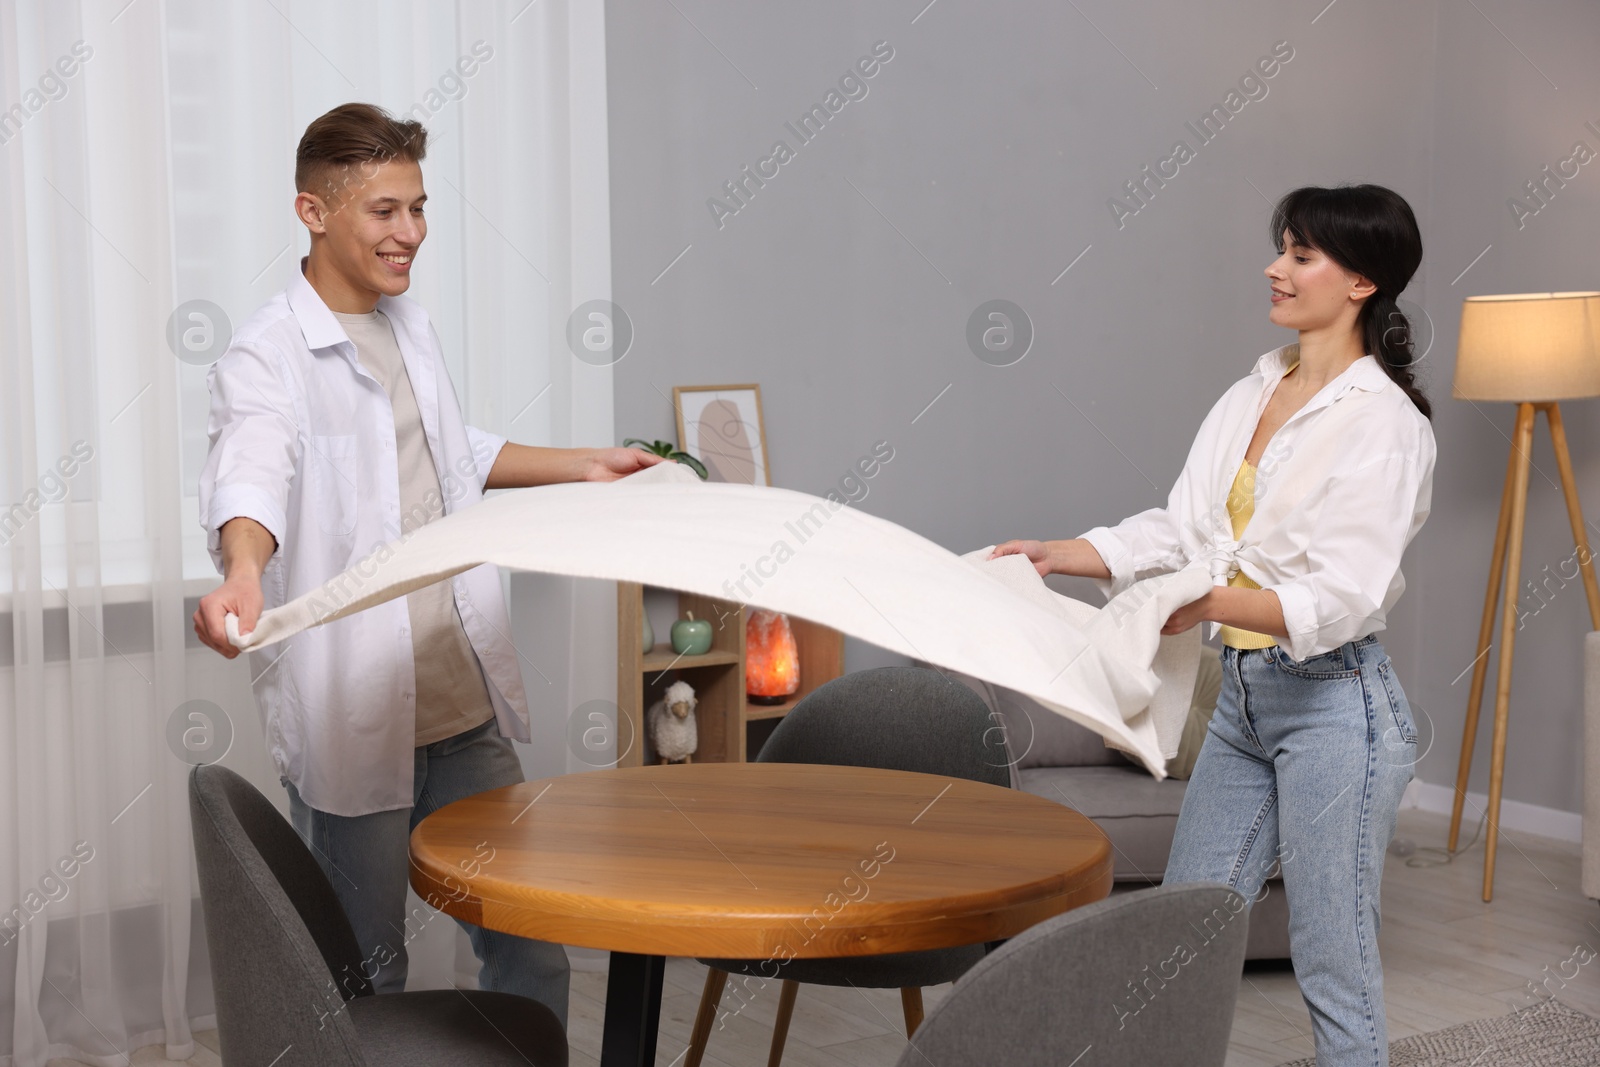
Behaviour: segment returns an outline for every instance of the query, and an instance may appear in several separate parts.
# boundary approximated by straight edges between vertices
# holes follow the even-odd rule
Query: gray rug
[[[1518,1010],[1507,1016],[1470,1022],[1431,1033],[1418,1035],[1391,1042],[1390,1067],[1593,1067],[1600,1062],[1600,1021],[1552,999]],[[1316,1067],[1313,1058],[1282,1065],[1286,1067]]]

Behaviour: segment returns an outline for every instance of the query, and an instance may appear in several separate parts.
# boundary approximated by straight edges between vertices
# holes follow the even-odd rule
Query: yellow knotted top
[[[1256,469],[1248,460],[1243,460],[1229,491],[1226,504],[1231,520],[1234,540],[1239,538],[1254,512]],[[1241,629],[1223,624],[1218,631],[1223,644],[1242,649],[1264,648],[1276,644],[1276,637]],[[1230,587],[1260,589],[1259,585],[1245,575],[1241,568],[1228,583]]]

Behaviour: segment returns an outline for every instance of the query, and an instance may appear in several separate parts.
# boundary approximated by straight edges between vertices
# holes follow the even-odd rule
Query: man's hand
[[[220,587],[202,598],[193,617],[194,630],[201,641],[230,660],[241,654],[226,638],[225,617],[229,612],[238,616],[241,636],[255,629],[263,604],[261,574],[277,548],[277,541],[266,528],[251,518],[239,516],[226,521],[218,532],[225,580]]]
[[[527,446],[508,442],[501,449],[492,465],[484,486],[486,490],[521,488],[577,481],[613,481],[660,462],[665,458],[633,448],[560,448]]]
[[[241,573],[231,577],[211,593],[202,598],[193,617],[195,632],[202,642],[229,659],[237,658],[241,651],[229,643],[226,635],[225,616],[230,613],[238,616],[241,636],[253,631],[261,613],[263,600],[259,577]]]
[[[592,450],[585,463],[580,481],[613,481],[664,461],[666,458],[640,449],[619,447]]]

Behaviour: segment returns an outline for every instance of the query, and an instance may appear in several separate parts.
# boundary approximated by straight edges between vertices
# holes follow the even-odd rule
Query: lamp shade
[[[1538,402],[1600,396],[1600,291],[1473,296],[1463,302],[1453,393],[1456,398],[1491,401]]]

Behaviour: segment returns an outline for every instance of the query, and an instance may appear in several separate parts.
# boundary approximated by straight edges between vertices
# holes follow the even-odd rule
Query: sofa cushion
[[[1019,770],[1047,766],[1135,766],[1125,756],[1107,746],[1099,735],[1043,707],[1033,700],[1014,691],[955,671],[939,668],[944,673],[970,687],[982,698],[1003,731],[1013,767]]]
[[[1133,767],[1132,763],[1118,751],[1107,746],[1100,735],[1045,708],[1033,699],[1002,687],[993,687],[996,699],[996,711],[1005,729],[1008,743],[1019,770],[1044,767],[1080,767],[1084,766]]]
[[[1187,780],[1191,775],[1219,700],[1223,673],[1220,652],[1202,644],[1194,692],[1177,753],[1166,765],[1166,771],[1170,776]]]
[[[1021,789],[1062,804],[1088,816],[1109,838],[1113,847],[1114,879],[1159,882],[1164,872],[1187,782],[1171,778],[1158,782],[1139,767],[1126,766],[1034,767],[1020,771]]]
[[[1020,771],[1034,768],[1103,766],[1132,768],[1138,766],[1119,751],[1108,746],[1100,735],[1047,709],[1029,697],[958,672],[944,670],[946,674],[966,684],[980,696],[1003,731],[1014,767]],[[1180,778],[1189,777],[1218,698],[1222,675],[1219,651],[1203,644],[1190,710],[1176,756],[1167,762],[1167,774]]]

